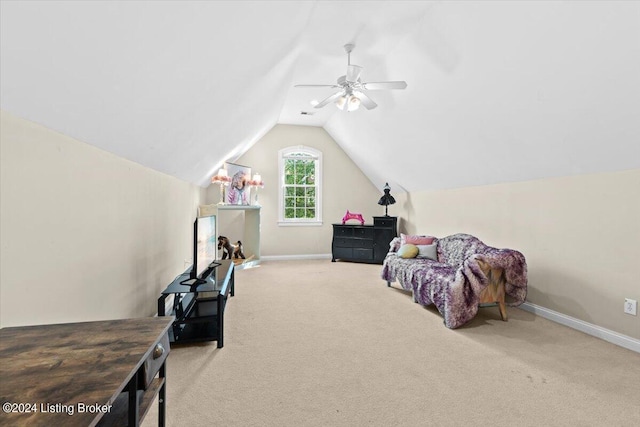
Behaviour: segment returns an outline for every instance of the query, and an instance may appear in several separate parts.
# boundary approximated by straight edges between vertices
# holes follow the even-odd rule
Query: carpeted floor
[[[221,350],[213,343],[173,347],[168,359],[167,426],[530,426],[640,426],[640,355],[515,308],[508,308],[509,322],[501,322],[497,307],[483,308],[473,322],[458,330],[447,330],[438,311],[413,303],[410,294],[397,288],[388,288],[380,278],[381,266],[323,260],[265,262],[258,268],[236,272],[236,295],[229,301],[225,315],[225,345]],[[142,425],[146,427],[157,425],[157,408],[155,404]]]

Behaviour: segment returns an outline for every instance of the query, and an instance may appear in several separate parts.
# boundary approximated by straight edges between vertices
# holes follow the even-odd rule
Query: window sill
[[[323,225],[323,221],[278,221],[278,226],[287,227],[318,227]]]

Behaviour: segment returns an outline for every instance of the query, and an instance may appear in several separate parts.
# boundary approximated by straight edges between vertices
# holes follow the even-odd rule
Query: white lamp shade
[[[338,98],[335,103],[336,107],[341,110],[345,110],[344,109],[347,103],[347,97],[343,95]]]
[[[361,100],[357,97],[353,95],[350,95],[348,99],[347,111],[353,111],[357,110],[360,106]]]

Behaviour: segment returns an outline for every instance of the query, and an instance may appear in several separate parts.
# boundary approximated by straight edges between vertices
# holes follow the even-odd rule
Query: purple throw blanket
[[[438,261],[422,258],[404,259],[397,256],[400,239],[396,238],[390,243],[390,251],[383,262],[382,278],[389,282],[398,281],[402,288],[413,292],[414,300],[423,305],[435,304],[438,310],[444,317],[445,325],[449,328],[458,328],[474,318],[478,310],[480,293],[490,282],[479,266],[477,260],[483,260],[494,268],[501,268],[505,271],[507,305],[516,306],[524,303],[527,292],[527,267],[525,258],[519,251],[508,249],[499,249],[488,246],[475,237],[467,234],[456,234],[433,241],[437,244]]]

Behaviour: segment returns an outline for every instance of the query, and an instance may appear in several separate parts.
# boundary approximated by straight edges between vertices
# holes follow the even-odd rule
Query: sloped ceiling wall
[[[0,108],[174,177],[203,186],[223,161],[235,160],[277,123],[323,126],[378,188],[388,180],[395,192],[448,188],[567,175],[640,168],[640,2],[391,2],[304,1],[296,2],[4,2],[0,2]],[[299,89],[294,84],[331,84],[345,72],[347,61],[342,45],[356,43],[350,62],[363,66],[363,81],[406,80],[409,87],[405,91],[369,92],[379,108],[345,113],[330,105],[316,110],[308,102],[330,96],[332,89]]]

